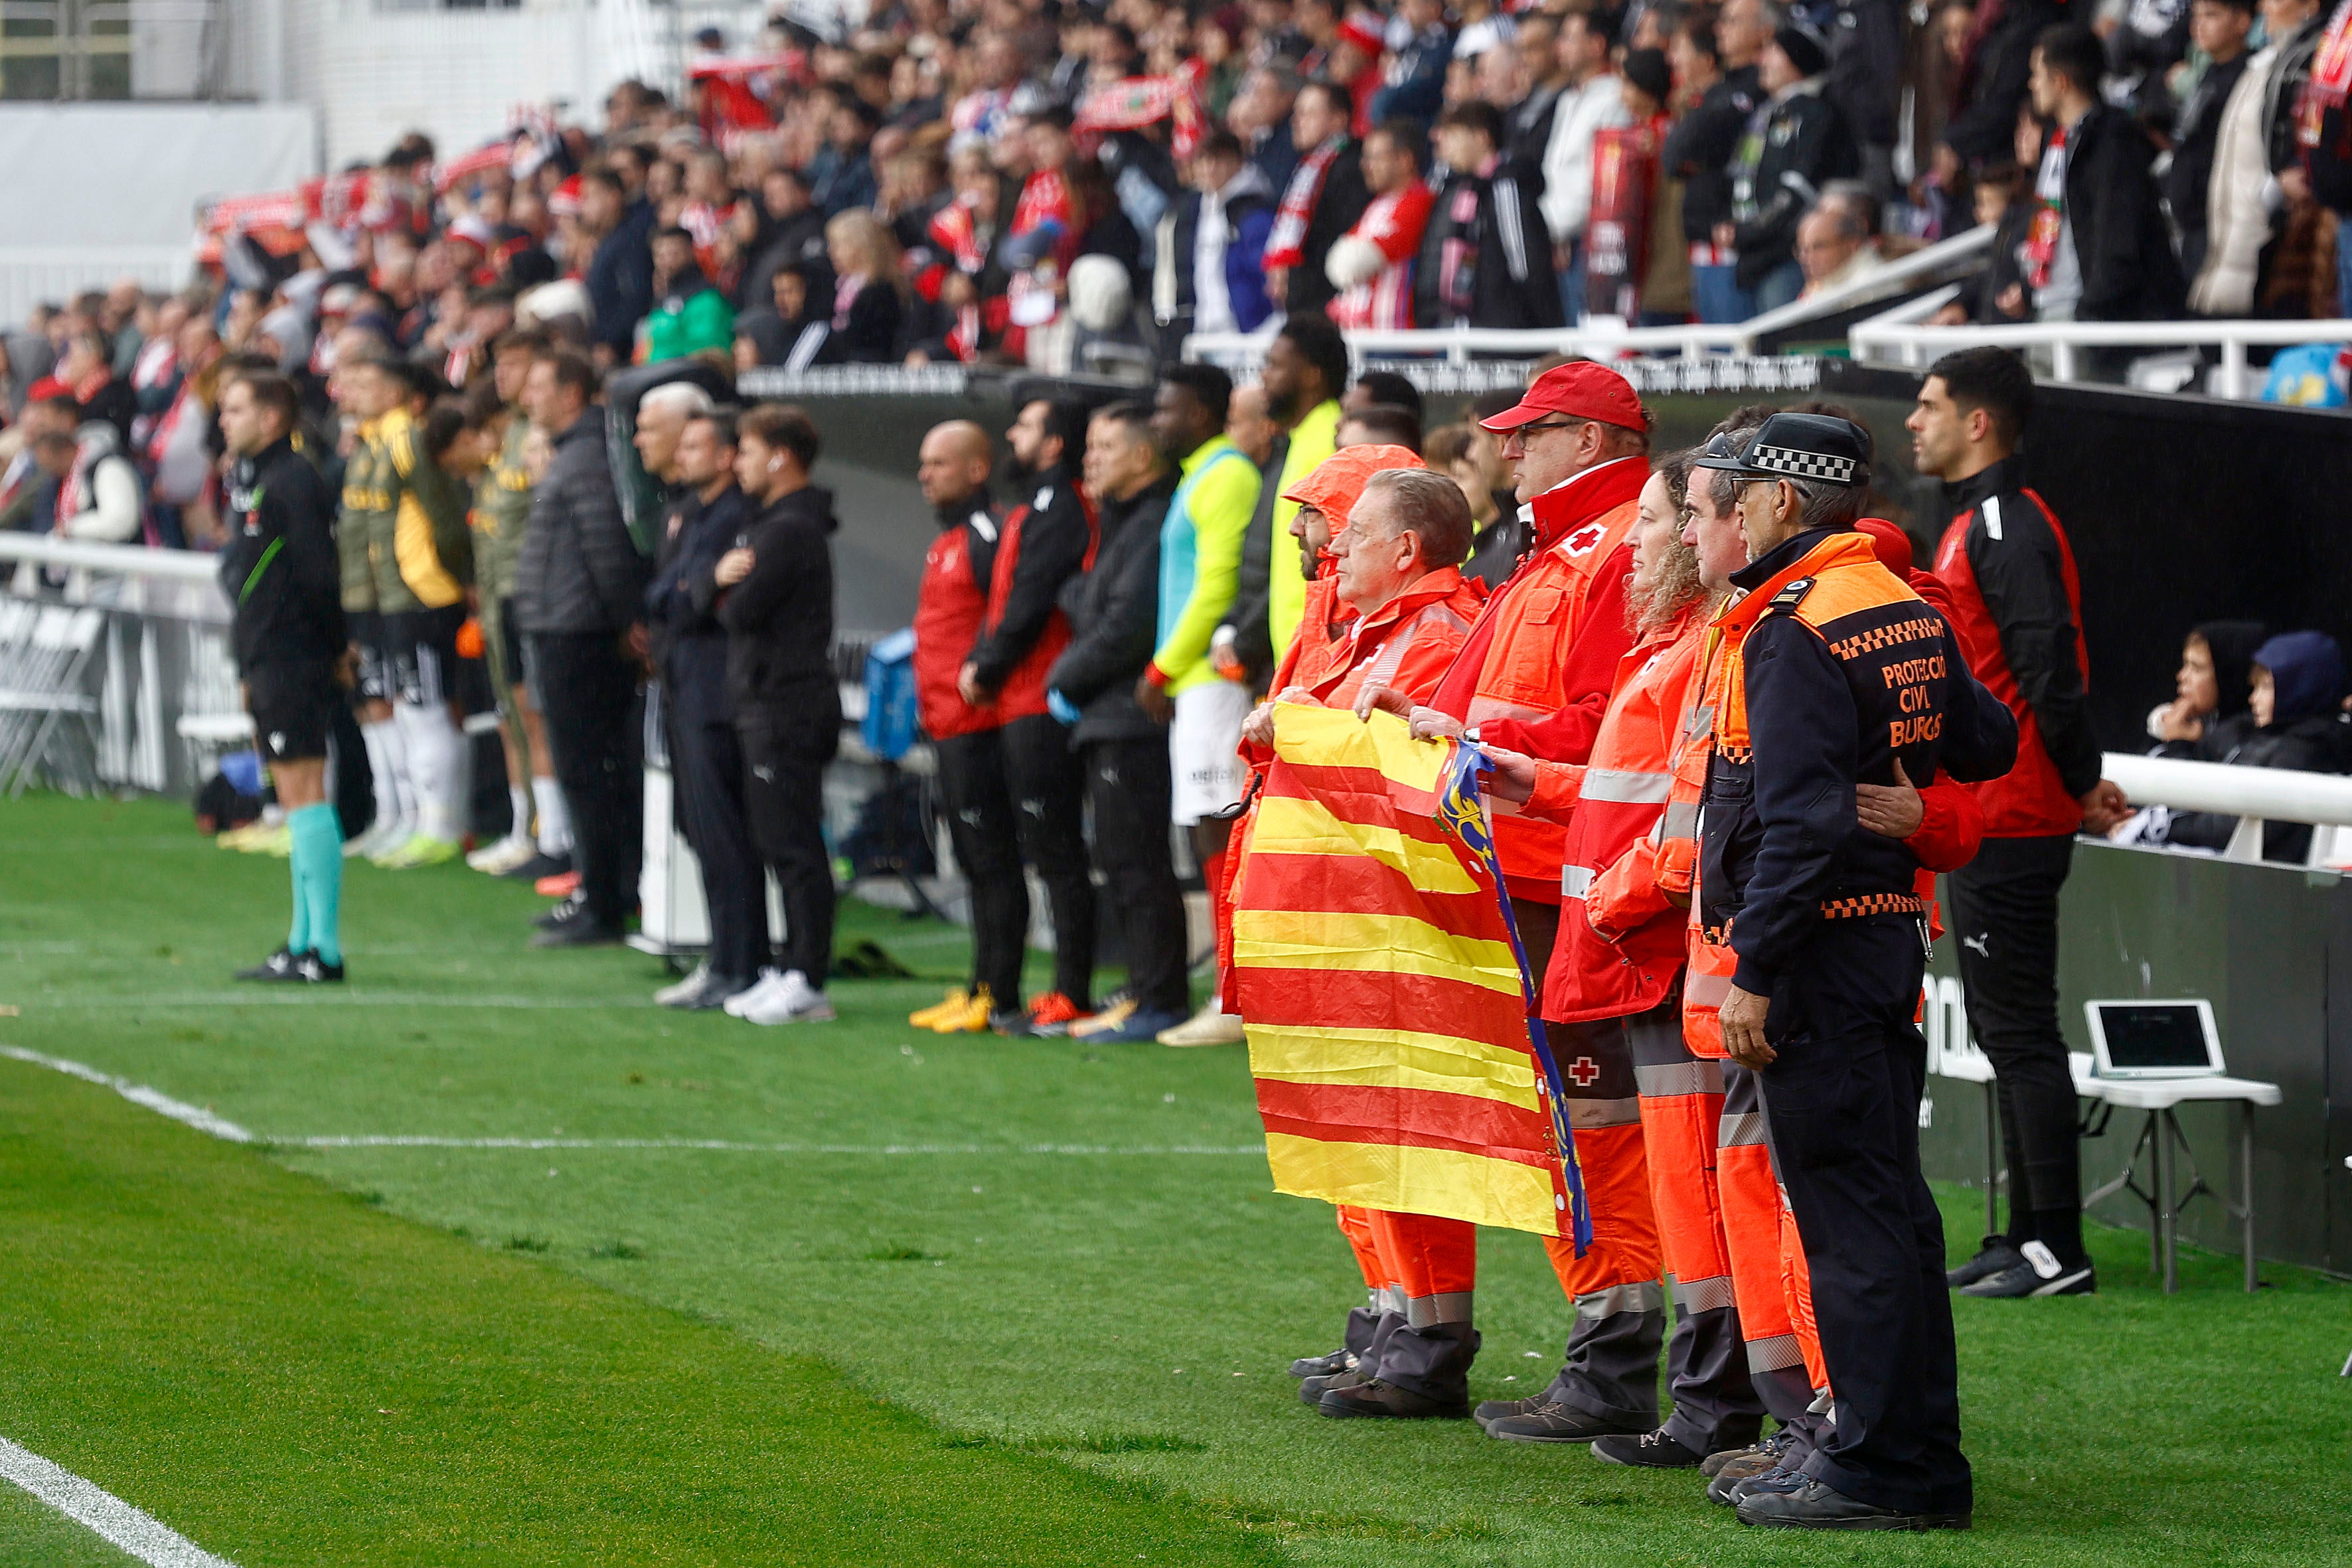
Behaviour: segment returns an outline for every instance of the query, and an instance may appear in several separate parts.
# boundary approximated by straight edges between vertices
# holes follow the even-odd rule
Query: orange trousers
[[[1769,1163],[1759,1085],[1753,1073],[1727,1059],[1721,1067],[1727,1090],[1717,1150],[1717,1180],[1731,1273],[1752,1380],[1768,1410],[1783,1423],[1801,1417],[1827,1381],[1811,1309],[1809,1276],[1794,1224]]]

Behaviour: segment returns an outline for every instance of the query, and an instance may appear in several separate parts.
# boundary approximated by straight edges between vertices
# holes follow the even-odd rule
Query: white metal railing
[[[1993,229],[1983,226],[1894,260],[1852,283],[1791,302],[1738,323],[1637,327],[1610,318],[1589,318],[1587,324],[1561,329],[1514,330],[1474,328],[1349,331],[1345,336],[1357,357],[1431,355],[1458,365],[1479,354],[1534,357],[1569,352],[1597,359],[1660,354],[1695,358],[1716,353],[1748,354],[1759,341],[1831,318],[1966,266],[1990,248]],[[1255,333],[1194,333],[1185,339],[1183,358],[1249,365],[1258,363],[1278,327],[1279,318]]]
[[[2175,810],[2236,816],[2241,819],[2222,858],[2249,862],[2260,861],[2263,826],[2270,821],[2305,823],[2315,827],[2305,864],[2312,868],[2340,868],[2352,844],[2352,777],[2108,752],[2104,757],[2102,776],[2120,787],[2134,806],[2161,805]]]
[[[60,715],[86,715],[90,734],[85,758],[75,725],[47,724],[37,753],[19,761],[18,774],[36,763],[62,788],[123,785],[156,793],[194,788],[205,752],[217,749],[231,731],[241,733],[242,705],[228,634],[230,605],[217,581],[218,558],[212,554],[73,542],[43,535],[0,533],[0,563],[18,563],[5,605],[35,600],[103,616],[103,624],[86,658],[51,680],[19,653],[0,674],[8,706],[20,712],[48,707]]]
[[[1946,353],[1978,346],[2000,346],[2020,351],[2046,347],[2052,355],[2052,380],[2063,383],[2078,381],[2082,350],[2119,347],[2152,351],[2218,347],[2221,353],[2217,391],[2224,397],[2242,399],[2253,395],[2247,350],[2307,343],[2352,342],[2352,320],[2279,321],[2189,319],[2123,322],[2033,322],[1997,325],[1930,326],[1914,312],[1916,300],[1852,326],[1847,336],[1855,360],[1921,368]]]

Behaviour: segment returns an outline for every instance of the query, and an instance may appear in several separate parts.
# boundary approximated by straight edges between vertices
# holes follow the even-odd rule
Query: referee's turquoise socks
[[[342,961],[339,933],[339,906],[342,863],[342,835],[334,805],[324,802],[294,810],[288,815],[294,908],[288,946],[290,952],[315,951],[323,963],[338,966]]]

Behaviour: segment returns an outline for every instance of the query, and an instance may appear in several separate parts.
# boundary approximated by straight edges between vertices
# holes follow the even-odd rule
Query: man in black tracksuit
[[[2250,0],[2210,0],[2204,11],[2194,11],[2193,34],[2209,58],[2192,90],[2179,106],[2171,132],[2172,159],[2162,185],[2172,221],[2179,236],[2179,271],[2192,280],[2201,269],[2208,249],[2210,187],[2222,112],[2251,57],[2246,44],[2255,11]]]
[[[1948,879],[1948,908],[1972,1035],[1994,1067],[2007,1162],[2011,1228],[1948,1276],[1951,1285],[1977,1297],[2011,1298],[2092,1292],[2096,1276],[2082,1243],[2077,1105],[2058,1008],[2059,901],[2079,826],[2102,834],[2128,812],[2119,787],[2102,781],[2102,752],[2090,716],[2077,575],[2066,531],[2026,485],[2014,446],[2031,413],[2033,383],[2021,360],[2002,348],[1977,348],[1946,356],[1929,368],[1910,420],[1916,472],[1942,479],[1948,522],[1934,559],[1955,632],[1973,673],[2009,706],[2020,732],[2018,762],[2007,775],[1975,791],[1985,836],[1975,860]]]
[[[1449,108],[1438,121],[1438,143],[1450,171],[1431,208],[1414,269],[1415,320],[1427,327],[1471,326],[1499,329],[1535,329],[1564,324],[1559,285],[1548,261],[1549,231],[1538,204],[1544,184],[1539,166],[1507,163],[1501,159],[1502,124],[1499,111],[1481,100],[1469,100]]]
[[[336,812],[324,795],[328,736],[342,693],[337,668],[347,641],[341,599],[341,564],[333,532],[337,495],[292,444],[300,409],[293,384],[273,374],[244,373],[222,388],[219,421],[236,460],[226,487],[220,581],[233,605],[232,640],[249,712],[288,820],[294,912],[287,943],[242,979],[321,984],[344,979],[338,926],[342,838]]]
[[[1068,467],[1084,448],[1084,412],[1076,405],[1038,397],[1026,403],[1006,436],[1024,489],[1007,515],[992,564],[987,623],[959,675],[960,692],[974,707],[1003,700],[1010,712],[998,732],[1021,858],[1035,868],[1046,890],[1055,931],[1055,993],[1076,1014],[1089,1013],[1096,930],[1095,897],[1083,835],[1083,778],[1066,727],[1048,711],[1027,711],[1029,690],[1042,688],[1046,665],[1069,635],[1056,605],[1064,586],[1085,569],[1095,550],[1095,525]],[[992,1026],[1009,1034],[1027,1033],[1027,1016],[1014,998],[1002,998]]]
[[[1767,95],[1744,127],[1731,167],[1733,210],[1728,243],[1737,252],[1735,277],[1739,288],[1754,294],[1759,310],[1768,311],[1795,300],[1804,281],[1793,254],[1798,226],[1829,180],[1854,175],[1860,170],[1860,151],[1840,110],[1823,92],[1829,61],[1826,44],[1820,35],[1792,22],[1780,28],[1759,59],[1759,86]]]
[[[754,509],[734,480],[736,445],[732,420],[711,415],[691,416],[677,444],[676,474],[685,490],[666,512],[654,576],[645,596],[654,663],[660,674],[672,767],[683,826],[699,864],[710,926],[707,969],[698,986],[667,1004],[691,1011],[717,1007],[754,984],[771,959],[764,881],[746,816],[744,764],[728,689],[728,634],[710,610],[716,563],[749,530]]]
[[[728,681],[746,771],[746,803],[753,841],[780,889],[785,921],[774,988],[764,985],[740,1004],[741,1016],[761,1025],[830,1020],[835,1013],[822,994],[831,961],[835,893],[823,831],[823,772],[838,749],[841,710],[830,649],[834,626],[834,575],[829,540],[837,528],[830,491],[808,481],[819,451],[818,433],[803,411],[782,405],[762,405],[745,416],[738,430],[737,476],[759,513],[720,558],[707,589],[698,582],[697,604],[712,604],[728,635]]]
[[[1737,952],[1737,970],[1719,1013],[1726,1054],[1760,1077],[1770,1151],[1803,1244],[1832,1400],[1830,1433],[1795,1469],[1740,1482],[1741,1522],[1820,1529],[1966,1528],[1973,1502],[1969,1466],[1959,1448],[1957,1363],[1939,1214],[1918,1166],[1917,1118],[1927,1061],[1914,1021],[1926,959],[1927,910],[1917,890],[1920,864],[1901,840],[1870,832],[1858,820],[1856,785],[1934,779],[1939,767],[1964,781],[2000,775],[2014,760],[2015,731],[2005,710],[1968,676],[1944,618],[1876,563],[1869,540],[1852,529],[1867,492],[1871,437],[1858,426],[1822,415],[1773,415],[1739,451],[1705,454],[1699,467],[1732,472],[1750,560],[1730,581],[1749,593],[1718,617],[1727,661],[1703,805],[1698,920]]]
[[[1129,402],[1097,414],[1087,438],[1087,477],[1099,499],[1101,542],[1091,570],[1066,584],[1060,601],[1073,637],[1051,668],[1049,699],[1060,719],[1076,718],[1069,741],[1081,756],[1095,822],[1095,854],[1123,933],[1130,989],[1140,1011],[1182,1015],[1188,1006],[1186,922],[1167,832],[1171,795],[1167,726],[1148,717],[1134,699],[1134,685],[1156,649],[1160,530],[1175,485],[1149,431],[1150,409]]]
[[[646,565],[625,527],[605,451],[603,413],[591,404],[599,378],[585,356],[558,348],[536,359],[526,379],[525,404],[534,425],[551,433],[555,456],[535,490],[515,572],[514,598],[518,626],[525,637],[526,673],[536,694],[573,826],[580,887],[533,940],[534,947],[616,944],[635,900],[641,847],[642,778],[636,714],[640,668],[626,641],[641,626]]]

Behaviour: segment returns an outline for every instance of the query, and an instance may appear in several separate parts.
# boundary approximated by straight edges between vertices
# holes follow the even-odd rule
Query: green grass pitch
[[[528,953],[529,890],[457,869],[347,875],[348,989],[320,993],[236,988],[226,976],[283,939],[285,864],[217,850],[172,805],[28,799],[0,805],[0,1043],[78,1061],[211,1110],[263,1142],[224,1143],[65,1075],[0,1059],[0,1430],[247,1568],[280,1564],[1298,1563],[1309,1564],[2220,1563],[2352,1563],[2352,1289],[2273,1265],[2268,1291],[2246,1298],[2228,1258],[2185,1254],[2181,1295],[2158,1293],[2137,1234],[2095,1232],[2103,1294],[2042,1303],[1958,1303],[1964,1418],[1979,1494],[1973,1535],[1827,1540],[1744,1531],[1685,1475],[1630,1472],[1563,1449],[1490,1443],[1466,1424],[1328,1423],[1298,1403],[1284,1364],[1328,1347],[1358,1287],[1327,1207],[1270,1193],[1243,1054],[918,1034],[904,1023],[965,961],[958,932],[846,905],[845,931],[879,939],[923,979],[835,984],[839,1024],[772,1030],[652,1007],[658,967],[635,952]],[[1487,1234],[1477,1394],[1530,1394],[1554,1369],[1567,1313],[1531,1238]],[[130,1561],[12,1488],[0,1486],[0,1568]],[[1949,1234],[1972,1243],[1975,1196],[1953,1192]]]

